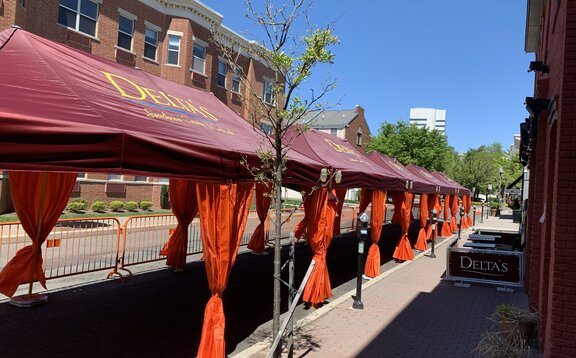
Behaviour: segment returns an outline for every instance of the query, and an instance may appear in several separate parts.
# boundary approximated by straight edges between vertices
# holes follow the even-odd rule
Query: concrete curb
[[[332,301],[328,304],[321,307],[295,323],[294,328],[297,329],[311,323],[329,312],[346,301],[350,300],[351,296],[355,294],[357,290],[353,289]],[[382,273],[378,276],[367,282],[363,283],[362,288],[363,290],[381,281],[388,276],[421,258],[432,250],[428,249],[414,256],[414,260],[406,261],[397,265],[397,266]],[[232,358],[249,358],[266,349],[273,343],[270,337],[262,341],[257,343],[241,352],[231,357]],[[454,234],[449,238],[444,240],[436,245],[435,248],[442,247],[452,242],[456,239],[456,235]]]

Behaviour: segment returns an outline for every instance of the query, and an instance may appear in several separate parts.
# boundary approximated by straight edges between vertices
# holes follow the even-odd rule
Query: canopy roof
[[[404,167],[416,175],[434,184],[438,187],[438,192],[442,194],[452,195],[457,194],[458,190],[455,186],[444,181],[432,175],[429,171],[422,167],[411,164]]]
[[[469,196],[471,192],[470,190],[452,179],[444,173],[442,172],[435,171],[431,173],[431,174],[437,178],[443,180],[449,184],[456,186],[458,189],[458,193],[461,195]]]
[[[395,173],[405,179],[410,181],[410,185],[411,191],[418,193],[436,193],[436,185],[425,179],[418,176],[407,169],[395,158],[390,157],[378,152],[373,152],[368,155],[368,158],[384,168]]]
[[[406,181],[403,177],[378,165],[370,160],[346,140],[334,136],[314,129],[305,130],[300,126],[293,126],[286,135],[286,142],[291,144],[291,149],[305,156],[324,163],[326,167],[333,169],[342,171],[342,179],[341,183],[334,183],[334,187],[398,190],[402,191],[407,190]]]
[[[177,84],[135,69],[82,52],[15,28],[0,31],[0,168],[7,170],[20,170],[123,173],[192,179],[205,181],[252,180],[254,176],[240,163],[244,159],[257,166],[260,158],[254,153],[265,140],[262,133],[254,130],[252,125],[235,113],[212,94]],[[299,183],[317,180],[322,164],[292,152],[288,159],[287,182]]]

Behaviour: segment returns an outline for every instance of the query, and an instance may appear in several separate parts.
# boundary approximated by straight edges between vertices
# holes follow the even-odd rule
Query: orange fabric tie
[[[420,194],[420,224],[421,228],[420,228],[417,241],[415,245],[415,249],[422,251],[426,250],[427,246],[426,242],[428,237],[427,235],[426,228],[428,216],[428,194]]]
[[[260,253],[265,250],[266,233],[265,228],[265,222],[267,215],[271,202],[271,196],[269,195],[270,191],[267,185],[260,183],[256,183],[256,209],[259,220],[259,223],[253,233],[250,241],[247,246],[247,248],[255,252]]]
[[[371,234],[372,244],[368,252],[364,271],[366,276],[374,278],[380,274],[380,268],[381,264],[380,259],[380,253],[378,245],[382,230],[382,227],[385,209],[386,197],[386,191],[372,191],[372,214],[370,218]]]

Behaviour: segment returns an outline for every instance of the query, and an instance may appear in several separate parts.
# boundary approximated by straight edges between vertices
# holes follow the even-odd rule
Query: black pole
[[[436,230],[437,218],[437,214],[436,209],[433,209],[431,213],[432,223],[432,228],[431,247],[431,252],[429,256],[431,258],[436,258],[435,251],[435,244]]]
[[[462,222],[464,215],[465,209],[464,211],[464,206],[461,206],[460,211],[460,220],[458,224],[458,233],[457,240],[460,240],[461,236],[461,228]]]
[[[356,295],[352,298],[354,298],[353,307],[355,309],[363,309],[364,307],[361,298],[362,280],[362,276],[364,269],[364,254],[365,242],[367,237],[368,231],[367,227],[368,225],[368,216],[366,213],[362,213],[359,218],[360,224],[358,239],[358,267],[357,274]]]
[[[473,226],[475,226],[476,214],[476,208],[477,210],[476,206],[473,206]]]

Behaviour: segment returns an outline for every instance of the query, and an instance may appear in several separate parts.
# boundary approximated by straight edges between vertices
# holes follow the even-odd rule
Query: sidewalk
[[[468,288],[455,287],[451,281],[441,281],[446,268],[447,243],[452,240],[447,240],[437,246],[435,259],[429,258],[427,252],[420,254],[416,260],[398,265],[392,269],[382,273],[379,277],[364,284],[362,294],[363,310],[351,309],[353,291],[319,309],[297,322],[295,337],[295,357],[471,357],[482,333],[490,329],[494,323],[485,318],[495,311],[496,306],[501,303],[509,303],[527,308],[527,296],[522,292],[507,293],[497,291],[496,286],[475,284]],[[478,217],[476,227],[504,230],[518,229],[518,225],[504,215],[500,218],[490,217],[480,224]],[[269,342],[261,342],[234,357],[266,357]],[[468,230],[461,235],[464,241],[472,230]]]

